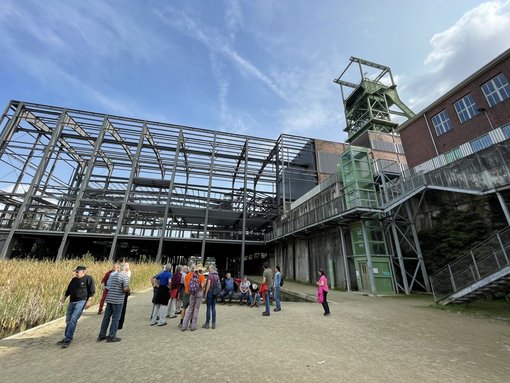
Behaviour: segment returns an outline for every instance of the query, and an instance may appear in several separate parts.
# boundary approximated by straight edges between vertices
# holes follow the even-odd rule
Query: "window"
[[[506,99],[510,98],[510,86],[507,80],[504,75],[501,73],[496,76],[487,82],[482,85],[482,90],[487,99],[489,106],[491,107],[499,103],[500,103]]]
[[[477,106],[471,94],[467,95],[458,101],[453,104],[457,113],[459,119],[461,123],[463,123],[468,120],[479,114],[477,110]]]
[[[493,143],[491,137],[487,134],[486,134],[470,142],[471,147],[475,153],[476,152],[479,151],[492,145]]]
[[[432,117],[432,122],[438,136],[443,134],[452,129],[452,124],[450,120],[446,111],[447,110],[444,110]]]
[[[445,158],[447,163],[450,163],[462,158],[462,153],[461,149],[457,147],[457,148],[454,149],[446,153],[445,154]]]

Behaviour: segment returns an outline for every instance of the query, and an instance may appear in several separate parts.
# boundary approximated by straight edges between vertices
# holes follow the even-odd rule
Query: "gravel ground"
[[[116,343],[96,342],[102,316],[97,315],[97,306],[87,310],[79,321],[74,341],[68,349],[62,349],[54,343],[61,339],[65,323],[61,319],[0,341],[0,381],[5,382],[112,382],[122,380],[128,382],[156,382],[163,381],[194,382],[205,379],[216,382],[392,382],[508,382],[510,378],[510,322],[473,317],[430,309],[430,298],[376,297],[334,291],[330,293],[331,316],[323,317],[321,305],[314,303],[282,302],[282,311],[261,317],[262,308],[250,308],[236,304],[217,306],[217,328],[183,332],[177,327],[179,319],[169,319],[165,327],[149,326],[152,291],[133,294],[129,301],[125,326],[117,334],[123,341]],[[313,287],[286,282],[287,289],[313,294]],[[205,304],[200,307],[199,326],[205,321]]]

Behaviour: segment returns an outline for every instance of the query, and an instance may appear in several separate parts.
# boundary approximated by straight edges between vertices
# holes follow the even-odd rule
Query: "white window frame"
[[[502,102],[510,97],[510,86],[506,78],[503,73],[500,73],[494,77],[490,80],[483,84],[482,84],[481,88],[485,96],[490,107],[492,107]]]
[[[453,126],[446,110],[447,109],[445,109],[435,115],[431,119],[437,135],[439,136],[453,129]]]
[[[471,93],[465,96],[453,104],[460,122],[463,123],[469,120],[479,114],[477,110],[477,105]]]

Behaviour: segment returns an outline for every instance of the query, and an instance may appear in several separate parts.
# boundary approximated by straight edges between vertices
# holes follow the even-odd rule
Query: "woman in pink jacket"
[[[324,314],[322,315],[326,316],[330,315],[329,304],[328,306],[327,298],[327,294],[329,290],[328,286],[328,282],[323,269],[319,269],[318,273],[320,276],[318,283],[317,281],[318,289],[318,302],[321,303],[324,309]]]

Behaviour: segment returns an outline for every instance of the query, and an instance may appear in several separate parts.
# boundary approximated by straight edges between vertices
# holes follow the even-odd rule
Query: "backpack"
[[[197,273],[194,273],[189,283],[188,289],[191,296],[192,295],[196,295],[200,290],[201,289],[200,284],[199,277]]]
[[[218,277],[218,279],[217,280],[213,282],[212,287],[212,293],[215,297],[216,296],[220,295],[222,289],[221,282]]]
[[[284,279],[282,275],[280,277],[280,287],[283,286],[284,282]]]

